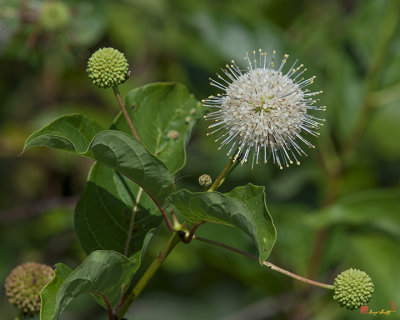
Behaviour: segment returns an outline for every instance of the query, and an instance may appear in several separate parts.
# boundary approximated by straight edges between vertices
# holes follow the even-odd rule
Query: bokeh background
[[[308,67],[307,76],[317,75],[313,89],[325,91],[320,97],[322,105],[327,105],[326,124],[302,165],[280,170],[271,164],[251,170],[249,166],[238,167],[221,190],[228,191],[237,185],[249,182],[266,187],[267,203],[279,236],[269,261],[287,269],[323,282],[332,282],[336,274],[350,267],[364,269],[375,281],[375,294],[369,306],[374,310],[390,309],[392,303],[400,309],[400,72],[400,0],[245,0],[170,0],[80,1],[0,0],[0,274],[1,284],[13,267],[27,260],[51,264],[62,262],[74,268],[85,258],[73,230],[73,208],[83,188],[91,161],[53,150],[36,149],[18,157],[24,142],[31,132],[61,115],[81,112],[107,127],[119,110],[111,90],[100,90],[91,84],[85,72],[87,58],[98,48],[110,45],[125,53],[132,70],[132,77],[119,88],[123,94],[135,87],[158,81],[172,81],[184,83],[199,100],[215,92],[207,79],[233,58],[241,62],[246,51],[262,49],[290,54],[290,62],[297,58]],[[251,260],[201,243],[178,246],[132,308],[128,317],[139,320],[219,319],[228,320],[296,319],[365,319],[373,317],[340,309],[326,290],[313,288],[262,268]],[[197,126],[188,148],[187,165],[179,175],[179,186],[198,191],[197,177],[205,172],[216,176],[226,161],[225,151],[218,151],[212,137],[206,137],[207,124],[203,122]],[[201,235],[233,245],[249,252],[255,252],[248,239],[234,229],[206,224],[199,229]],[[63,319],[105,319],[105,313],[88,296],[76,299],[64,314]],[[0,319],[13,319],[17,312],[6,300],[2,286],[0,304]],[[149,249],[147,262],[156,255],[166,234],[161,230]]]

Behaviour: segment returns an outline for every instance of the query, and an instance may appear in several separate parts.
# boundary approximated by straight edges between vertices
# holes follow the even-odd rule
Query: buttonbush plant
[[[310,285],[327,289],[326,293],[348,309],[354,309],[369,302],[373,292],[373,282],[365,272],[352,269],[345,271],[337,277],[334,284],[321,283],[293,273],[277,266],[268,260],[276,240],[277,232],[266,202],[264,187],[251,184],[241,185],[226,193],[217,191],[238,164],[245,165],[248,170],[256,170],[260,161],[283,168],[293,163],[300,164],[299,157],[306,155],[305,148],[315,148],[308,140],[309,135],[317,136],[324,121],[318,113],[325,110],[316,96],[323,91],[311,91],[307,88],[316,77],[303,78],[306,70],[295,59],[290,64],[288,54],[280,58],[273,52],[270,56],[261,50],[246,54],[247,70],[232,60],[211,84],[222,91],[200,102],[180,83],[152,83],[132,90],[123,98],[118,89],[132,73],[124,54],[113,48],[102,48],[92,54],[86,69],[90,79],[101,90],[112,89],[121,111],[105,129],[91,119],[80,114],[64,115],[27,137],[23,152],[35,147],[50,147],[94,160],[86,184],[75,209],[75,232],[87,257],[75,270],[62,263],[54,265],[54,276],[45,282],[30,281],[37,296],[28,298],[36,302],[34,309],[21,306],[22,292],[16,284],[24,282],[24,290],[31,278],[24,273],[12,271],[6,285],[9,300],[20,308],[22,315],[39,312],[36,303],[41,300],[40,319],[57,320],[73,299],[82,294],[92,294],[94,302],[103,306],[110,319],[123,319],[169,254],[178,245],[190,245],[194,240],[242,255],[265,267],[265,272],[275,271]],[[222,148],[227,147],[227,164],[221,164],[221,173],[213,178],[206,172],[197,179],[205,191],[199,192],[177,188],[175,178],[186,163],[186,147],[197,122],[205,117],[209,122],[210,134],[215,134]],[[247,235],[257,249],[257,256],[237,249],[234,243],[222,243],[198,236],[195,232],[205,223],[221,224],[237,228]],[[161,227],[167,228],[171,235],[151,264],[136,277],[149,243]],[[44,279],[46,275],[39,275],[36,279]]]

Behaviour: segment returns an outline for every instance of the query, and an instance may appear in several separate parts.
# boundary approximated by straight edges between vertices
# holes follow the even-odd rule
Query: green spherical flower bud
[[[200,176],[198,181],[200,185],[206,188],[210,187],[212,184],[212,179],[208,174],[204,174]]]
[[[352,310],[356,309],[365,304],[369,302],[371,298],[374,291],[374,285],[371,279],[365,272],[355,269],[351,268],[343,272],[337,276],[334,282],[334,298],[341,306],[346,308]]]
[[[129,66],[124,54],[115,49],[111,48],[103,48],[98,50],[89,58],[88,63],[87,71],[94,84],[101,88],[107,88],[115,86],[125,81],[128,76]]]
[[[33,262],[29,262],[18,266],[11,271],[10,275],[6,278],[5,285],[6,294],[10,303],[17,307],[26,314],[32,314],[40,312],[40,291],[54,276],[54,271],[50,266]]]
[[[59,28],[65,25],[69,22],[71,16],[69,7],[65,3],[58,1],[47,1],[44,2],[40,12],[40,21],[44,28],[50,30],[54,30]]]

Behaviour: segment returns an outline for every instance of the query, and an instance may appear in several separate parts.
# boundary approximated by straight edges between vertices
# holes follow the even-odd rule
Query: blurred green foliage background
[[[223,186],[222,191],[229,191],[235,186],[249,182],[266,186],[267,202],[279,236],[269,261],[287,269],[323,282],[332,282],[336,274],[350,267],[364,269],[375,281],[375,294],[370,304],[373,310],[390,309],[392,301],[400,308],[400,29],[399,21],[400,5],[399,0],[257,0],[237,1],[187,0],[63,1],[62,9],[48,8],[51,1],[29,0],[0,0],[0,277],[2,281],[14,266],[27,260],[52,264],[60,261],[74,268],[85,258],[73,232],[73,207],[83,187],[91,162],[65,153],[38,148],[18,157],[27,135],[60,115],[81,112],[107,127],[119,110],[111,90],[100,90],[91,84],[85,72],[87,58],[98,48],[109,45],[124,52],[131,66],[133,76],[119,88],[123,94],[135,87],[157,81],[174,81],[184,83],[199,100],[215,92],[207,80],[231,59],[242,61],[245,52],[260,49],[285,53],[307,65],[307,76],[317,75],[314,90],[325,90],[320,97],[322,105],[327,105],[326,124],[308,158],[303,159],[302,165],[281,170],[269,163],[251,170],[249,166],[239,167]],[[268,270],[243,257],[200,243],[178,246],[127,315],[137,320],[222,319],[226,320],[297,319],[367,319],[365,315],[340,309],[327,291],[309,287]],[[196,178],[204,172],[215,177],[226,161],[225,151],[218,151],[212,137],[206,137],[207,124],[202,121],[197,128],[188,147],[187,165],[179,175],[179,186],[200,191]],[[240,232],[222,226],[205,225],[198,230],[201,235],[230,244],[250,252],[255,250]],[[105,319],[105,314],[88,296],[76,300],[65,314],[63,319]],[[17,312],[7,301],[1,288],[0,319],[12,319]],[[148,262],[162,246],[164,234],[162,230],[150,247]]]

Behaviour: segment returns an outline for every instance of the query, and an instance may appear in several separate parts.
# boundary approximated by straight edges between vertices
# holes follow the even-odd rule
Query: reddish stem
[[[104,302],[105,302],[108,312],[109,320],[114,320],[114,317],[112,309],[110,304],[108,300],[105,295],[97,292],[93,292],[93,293],[98,295],[102,297]]]
[[[155,198],[148,192],[144,189],[142,189],[146,192],[156,205],[160,211],[168,228],[171,232],[172,234],[174,231],[174,229],[168,217],[167,216],[166,212],[164,210]]]
[[[118,103],[130,128],[133,134],[138,141],[142,141],[141,140],[128,114],[118,89],[117,86],[114,86],[113,89],[115,95]]]
[[[195,235],[196,230],[202,225],[206,223],[206,221],[203,221],[193,227],[190,231],[190,232],[187,238],[183,238],[182,241],[183,242],[186,244],[190,243],[193,239]]]
[[[127,178],[134,182],[136,184],[146,192],[146,193],[156,205],[162,214],[163,217],[167,225],[168,229],[172,232],[174,232],[174,229],[166,214],[166,213],[159,203],[158,202],[149,191],[144,188],[135,180],[130,177],[127,176]]]

